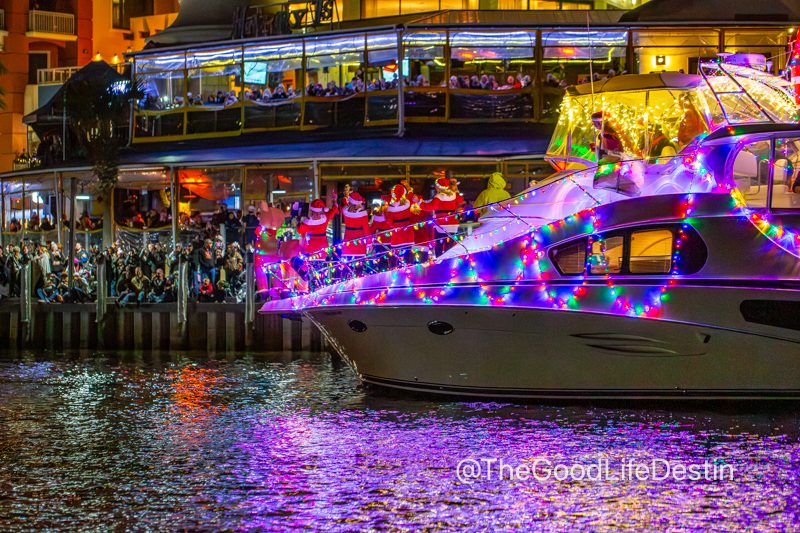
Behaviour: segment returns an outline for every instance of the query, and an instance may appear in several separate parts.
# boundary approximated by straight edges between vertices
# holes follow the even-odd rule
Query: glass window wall
[[[699,30],[697,31],[638,31],[633,33],[635,72],[644,73],[669,71],[693,74],[698,73],[698,63],[702,60],[714,59],[719,51],[719,33],[712,30]]]

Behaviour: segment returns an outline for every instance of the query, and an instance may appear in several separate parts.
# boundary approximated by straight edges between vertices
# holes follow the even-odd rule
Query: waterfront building
[[[800,19],[800,8],[776,0],[762,3],[757,14],[749,2],[654,0],[630,11],[628,2],[496,2],[479,0],[416,2],[374,0],[291,3],[270,10],[249,6],[247,1],[207,3],[184,0],[179,16],[167,30],[148,38],[144,49],[126,55],[132,79],[145,93],[131,111],[128,148],[123,152],[115,205],[135,201],[139,210],[171,208],[176,222],[181,213],[211,213],[220,201],[237,210],[266,200],[285,207],[320,196],[332,203],[348,184],[372,202],[387,194],[389,188],[405,178],[419,194],[427,194],[437,176],[448,175],[458,180],[464,197],[474,199],[491,173],[501,171],[515,193],[553,170],[543,157],[566,86],[623,74],[668,71],[694,73],[699,61],[726,52],[762,54],[768,59],[763,67],[777,73],[786,67],[786,49]],[[69,207],[55,199],[70,194],[65,180],[75,178],[74,195],[83,198],[80,208],[99,215],[106,206],[93,200],[91,169],[72,153],[66,153],[66,160],[2,175],[4,229],[12,215],[19,219],[55,206]],[[141,231],[127,226],[124,217],[116,216],[104,239],[128,236],[138,239]],[[178,226],[157,232],[157,239],[172,241]],[[6,241],[20,238],[6,233]],[[28,121],[36,129],[35,116]]]
[[[23,123],[23,117],[47,102],[69,76],[94,59],[103,59],[112,65],[122,65],[125,61],[125,54],[142,48],[146,39],[168,26],[177,16],[178,0],[1,0],[0,5],[0,62],[5,68],[5,74],[0,74],[0,86],[5,90],[5,107],[0,109],[0,172],[13,171],[15,159],[19,168],[27,166],[27,154],[35,154],[38,141],[34,132]]]

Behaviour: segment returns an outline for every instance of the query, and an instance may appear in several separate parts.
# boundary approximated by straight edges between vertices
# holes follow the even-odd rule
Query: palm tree
[[[64,98],[68,121],[86,157],[92,165],[94,174],[98,181],[98,193],[101,198],[111,194],[116,183],[118,175],[119,150],[127,143],[128,124],[130,119],[130,106],[142,96],[142,91],[127,80],[122,79],[109,69],[113,75],[84,76],[70,81],[65,85]]]

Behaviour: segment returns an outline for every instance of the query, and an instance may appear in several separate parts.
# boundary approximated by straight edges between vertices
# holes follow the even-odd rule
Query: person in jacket
[[[256,241],[258,228],[260,224],[259,218],[256,214],[256,210],[255,206],[251,205],[247,209],[247,215],[244,216],[242,222],[244,226],[245,236],[245,245],[252,244]]]
[[[216,280],[217,274],[217,258],[213,247],[213,243],[210,239],[206,239],[201,250],[199,250],[198,255],[199,270],[202,276],[206,276],[212,280],[212,282]]]
[[[150,303],[160,303],[164,301],[166,297],[166,280],[164,275],[164,271],[160,268],[157,268],[150,282],[150,288],[147,299]]]
[[[211,282],[210,278],[206,276],[202,281],[199,288],[198,300],[201,302],[213,302],[215,294],[215,287]]]
[[[505,180],[500,172],[494,172],[490,177],[486,188],[478,196],[474,202],[473,207],[478,208],[505,200],[510,198],[510,194],[507,190],[507,185]]]

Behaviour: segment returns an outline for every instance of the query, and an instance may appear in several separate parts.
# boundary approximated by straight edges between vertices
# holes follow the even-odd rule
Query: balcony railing
[[[40,85],[55,84],[62,84],[80,68],[76,66],[64,67],[54,68],[38,69],[37,74],[37,83]]]
[[[29,11],[29,20],[28,31],[33,32],[67,35],[75,35],[75,18],[73,14],[34,10]]]

